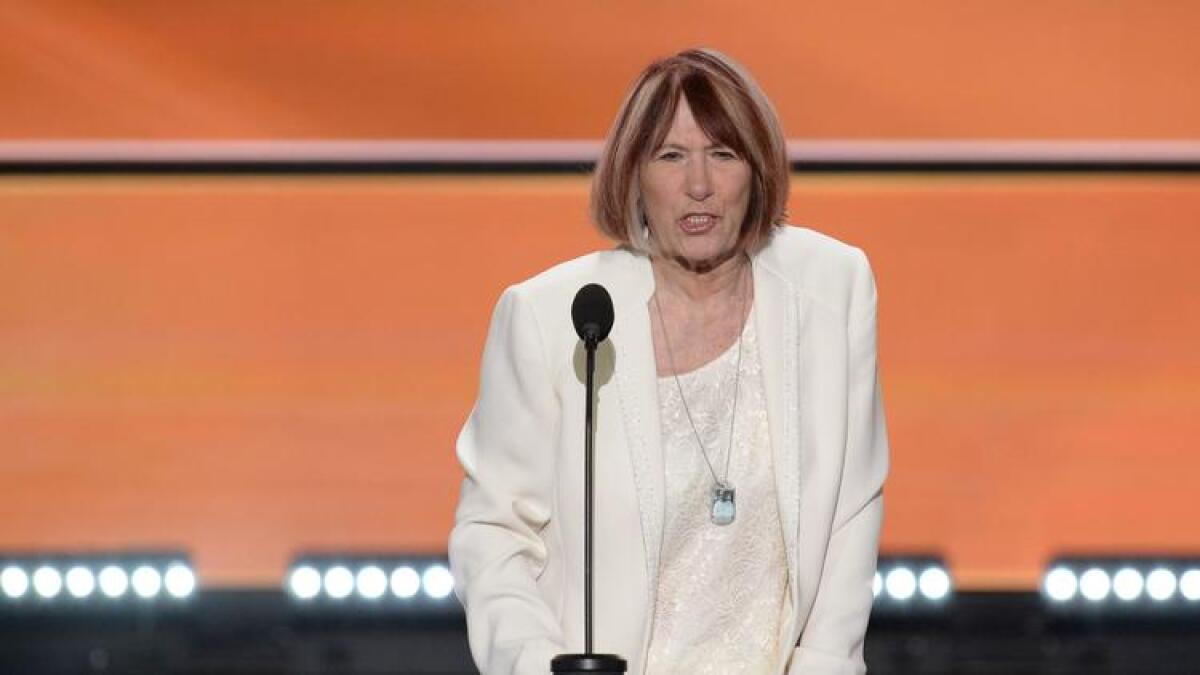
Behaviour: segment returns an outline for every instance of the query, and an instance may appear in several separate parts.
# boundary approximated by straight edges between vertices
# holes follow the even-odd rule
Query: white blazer
[[[547,673],[553,655],[583,650],[583,350],[569,317],[573,296],[584,283],[599,282],[611,292],[615,309],[615,327],[597,357],[594,649],[627,658],[630,674],[642,674],[651,630],[664,522],[665,492],[654,357],[648,304],[655,285],[647,257],[615,249],[571,260],[504,291],[495,310],[483,354],[479,398],[457,442],[457,455],[466,473],[448,549],[457,593],[464,606],[472,655],[485,675]],[[757,323],[780,516],[787,554],[791,607],[778,657],[778,672],[808,675],[860,675],[865,672],[862,643],[871,607],[888,446],[876,371],[876,292],[868,261],[862,251],[810,230],[783,226],[752,260]]]

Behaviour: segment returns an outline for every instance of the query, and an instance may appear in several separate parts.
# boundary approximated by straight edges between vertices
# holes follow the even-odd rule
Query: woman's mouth
[[[693,213],[685,216],[679,220],[679,224],[684,233],[689,234],[702,234],[712,229],[717,223],[719,219],[716,215],[708,213]]]

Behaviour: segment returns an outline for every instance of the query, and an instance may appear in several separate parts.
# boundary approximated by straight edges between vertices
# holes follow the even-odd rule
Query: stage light
[[[175,602],[192,594],[196,583],[185,554],[175,551],[131,551],[99,552],[91,550],[83,552],[42,552],[0,553],[0,590],[12,600],[32,596],[37,602],[18,602],[13,606],[20,611],[57,612],[121,611],[132,601],[157,607],[164,596],[164,571],[170,571],[169,597]]]
[[[397,597],[403,599],[408,599],[413,597],[419,592],[421,584],[420,576],[415,569],[409,566],[400,566],[393,570],[390,579],[390,586],[393,594]]]
[[[68,570],[65,579],[68,592],[74,597],[80,599],[86,598],[92,594],[96,587],[95,577],[91,571],[83,566],[76,566]]]
[[[103,594],[109,598],[116,599],[121,597],[127,592],[129,585],[129,580],[125,570],[115,565],[110,565],[101,570],[98,576],[99,586]]]
[[[162,580],[161,576],[157,570],[147,565],[143,565],[136,568],[130,577],[130,582],[135,594],[139,597],[145,599],[152,599],[160,592],[162,585]]]
[[[422,575],[422,584],[425,594],[431,598],[440,599],[449,596],[453,589],[453,578],[451,572],[443,565],[432,565],[426,569]]]
[[[951,586],[951,582],[948,574],[942,569],[935,567],[931,567],[923,570],[918,579],[918,586],[922,594],[927,598],[931,600],[942,600],[949,594]]]
[[[1113,593],[1120,599],[1127,602],[1132,601],[1140,596],[1144,588],[1144,580],[1142,575],[1136,570],[1129,567],[1121,568],[1113,577],[1112,582]]]
[[[1196,611],[1200,607],[1188,602],[1183,577],[1186,569],[1196,571],[1191,583],[1193,596],[1200,600],[1200,565],[1195,557],[1163,555],[1143,556],[1091,555],[1087,556],[1062,556],[1051,562],[1051,571],[1045,576],[1044,589],[1051,610],[1060,615],[1079,614],[1089,616],[1105,615],[1170,617]],[[1068,576],[1078,573],[1085,570],[1078,578],[1078,593],[1070,592]]]
[[[353,590],[354,584],[354,577],[351,571],[345,566],[339,565],[326,570],[323,581],[325,592],[328,596],[336,600],[344,599],[350,595]]]
[[[179,599],[186,598],[194,592],[196,585],[196,576],[186,564],[176,563],[168,567],[163,578],[164,585],[168,594],[173,597]]]
[[[1200,570],[1194,569],[1189,569],[1179,578],[1179,591],[1184,598],[1189,601],[1195,601],[1200,600]]]
[[[0,574],[0,589],[8,599],[16,599],[24,597],[28,591],[30,583],[27,573],[19,567],[15,566],[7,566]]]
[[[1076,576],[1071,570],[1064,567],[1058,567],[1051,570],[1045,577],[1043,587],[1046,595],[1056,602],[1065,602],[1071,600],[1076,594],[1078,587],[1078,581]]]
[[[290,573],[288,586],[293,596],[303,600],[309,600],[314,598],[321,592],[321,574],[315,567],[305,565],[296,568]]]
[[[370,565],[359,570],[356,576],[355,583],[358,594],[362,597],[369,600],[375,600],[383,596],[388,587],[388,577],[380,567],[374,565]]]
[[[63,585],[63,580],[61,575],[55,568],[48,566],[42,566],[35,571],[33,575],[33,586],[36,593],[43,598],[48,599],[52,599],[58,596],[62,589]]]
[[[360,612],[367,616],[405,615],[414,616],[447,616],[461,613],[461,606],[452,596],[454,580],[444,557],[421,555],[338,553],[301,554],[295,558],[289,568],[288,586],[303,612],[349,614]]]
[[[1109,594],[1111,587],[1111,583],[1109,575],[1103,570],[1099,568],[1093,567],[1084,572],[1080,577],[1079,582],[1080,593],[1085,598],[1093,602],[1098,602],[1104,600]]]
[[[906,620],[912,618],[936,616],[948,611],[953,593],[953,579],[940,556],[925,554],[910,554],[906,555],[886,554],[879,557],[876,571],[872,578],[873,615],[887,616],[893,619]]]
[[[897,567],[886,574],[885,581],[885,588],[888,594],[894,599],[903,601],[912,597],[916,589],[916,578],[912,571],[906,567]]]
[[[1146,578],[1146,592],[1153,600],[1161,602],[1169,600],[1174,595],[1177,585],[1177,580],[1175,574],[1168,569],[1160,567],[1152,571]]]

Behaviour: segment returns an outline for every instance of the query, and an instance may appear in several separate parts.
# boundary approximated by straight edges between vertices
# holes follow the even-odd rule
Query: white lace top
[[[679,389],[673,377],[659,377],[658,388],[666,478],[666,515],[658,587],[646,670],[647,675],[759,674],[773,673],[787,592],[787,568],[776,496],[763,382],[752,315],[742,334],[743,348],[736,420],[728,480],[736,490],[736,517],[730,525],[719,526],[710,521],[710,492],[713,482],[680,399]],[[729,439],[737,349],[736,343],[717,359],[679,378],[689,409],[718,476],[723,476]]]

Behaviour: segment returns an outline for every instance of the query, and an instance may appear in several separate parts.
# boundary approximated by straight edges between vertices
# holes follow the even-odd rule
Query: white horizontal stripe
[[[0,162],[278,162],[282,163],[405,162],[550,163],[595,161],[602,143],[597,140],[562,141],[558,140],[322,140],[216,141],[182,140],[153,141],[139,140],[32,140],[24,141],[0,141]],[[795,162],[917,163],[930,162],[967,162],[1200,163],[1200,141],[1088,140],[1058,141],[1024,140],[834,140],[806,141],[788,141],[788,157]]]

